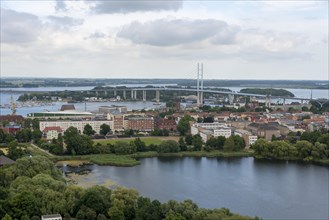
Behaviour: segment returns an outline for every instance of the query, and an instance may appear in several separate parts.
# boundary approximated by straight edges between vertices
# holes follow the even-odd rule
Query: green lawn
[[[154,144],[158,145],[159,144],[164,140],[174,140],[178,141],[179,137],[140,137],[141,140],[147,145]],[[113,144],[118,141],[129,142],[135,140],[135,137],[131,138],[122,138],[108,139],[94,140],[94,142],[95,144],[100,143],[100,144],[105,145],[109,143]]]

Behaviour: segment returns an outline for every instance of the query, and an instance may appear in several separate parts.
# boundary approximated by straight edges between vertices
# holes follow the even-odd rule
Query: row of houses
[[[147,116],[139,115],[128,115],[112,113],[108,113],[108,120],[68,120],[46,121],[40,121],[40,129],[43,133],[45,138],[50,139],[57,138],[59,133],[65,132],[69,127],[73,127],[77,128],[81,132],[83,132],[85,125],[89,124],[97,134],[100,134],[101,126],[103,124],[109,125],[113,132],[120,132],[126,130],[130,130],[145,132],[151,132],[156,128],[161,129],[176,130],[176,124],[175,120],[166,119],[162,118],[156,118]]]
[[[237,135],[241,137],[245,140],[246,146],[248,147],[256,142],[258,138],[258,136],[249,131],[241,129],[237,129],[233,127],[229,127],[227,123],[223,123],[215,122],[213,123],[192,123],[191,128],[191,134],[194,135],[199,134],[204,142],[207,142],[211,137],[215,137],[224,136],[225,138],[229,138],[232,134]]]

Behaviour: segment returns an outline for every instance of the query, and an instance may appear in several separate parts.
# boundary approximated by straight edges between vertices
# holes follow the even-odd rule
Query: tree
[[[190,130],[190,126],[189,122],[191,121],[195,121],[194,120],[191,116],[186,115],[182,118],[181,118],[177,126],[177,131],[181,134],[179,135],[184,136],[187,132],[188,134],[189,128]]]
[[[6,136],[2,129],[0,129],[0,143],[4,143],[5,142]]]
[[[32,134],[31,129],[27,128],[26,128],[22,129],[23,130],[17,132],[16,135],[17,140],[20,142],[30,142],[32,137]]]
[[[186,143],[185,142],[183,138],[184,137],[180,137],[178,142],[180,149],[180,151],[186,151],[187,149]]]
[[[118,141],[114,143],[114,153],[120,155],[132,154],[136,152],[136,147],[133,143],[132,145],[126,142],[122,141]]]
[[[8,154],[7,156],[13,160],[16,160],[24,155],[24,151],[19,147],[17,142],[15,141],[13,141],[8,144]]]
[[[91,136],[95,134],[96,132],[96,130],[95,132],[90,124],[86,124],[84,127],[83,134],[88,135],[86,136]]]
[[[115,190],[114,190],[111,196],[111,201],[113,202],[113,206],[118,208],[120,212],[124,213],[125,219],[134,219],[135,217],[136,208],[137,204],[138,193],[137,191],[133,189],[129,189],[121,187],[119,187]]]
[[[9,143],[15,140],[15,138],[13,134],[9,133],[7,135],[6,133],[5,142],[8,143]]]
[[[145,142],[141,141],[141,140],[140,138],[136,138],[133,142],[132,145],[133,143],[136,147],[137,152],[143,152],[148,150],[146,146]]]
[[[188,145],[192,145],[192,142],[193,138],[191,134],[187,134],[189,135],[186,135],[185,140],[186,144]]]
[[[102,124],[100,127],[100,134],[103,135],[107,135],[110,131],[111,130],[109,125],[105,124]]]
[[[1,220],[12,220],[12,217],[10,215],[6,214]]]
[[[314,132],[303,132],[300,138],[300,140],[305,140],[312,143],[313,145],[316,142],[321,135],[321,132],[317,131],[312,131]]]
[[[83,206],[88,208],[84,210],[85,214],[86,215],[87,215],[87,211],[85,210],[89,209],[93,210],[96,214],[106,214],[111,204],[111,197],[112,191],[109,189],[105,187],[101,186],[93,186],[93,187],[86,189],[82,195],[82,196],[79,202],[78,207],[83,210]]]
[[[206,146],[210,148],[210,149],[214,149],[217,148],[217,144],[218,144],[217,138],[216,138],[212,136],[207,140],[206,145]]]
[[[224,146],[224,150],[227,151],[234,151],[235,149],[235,144],[233,136],[231,136],[227,139],[226,140]]]
[[[90,153],[92,150],[93,143],[92,139],[88,136],[84,135],[80,135],[79,131],[74,127],[69,127],[64,133],[64,141],[65,141],[68,153],[75,155],[73,154],[76,154],[81,155]]]
[[[243,138],[237,135],[233,135],[234,144],[235,146],[234,151],[237,151],[245,148],[245,142]]]
[[[36,129],[32,131],[32,137],[31,137],[34,142],[38,142],[42,137],[42,132],[38,129]]]
[[[200,151],[202,148],[203,143],[202,140],[201,136],[198,134],[196,135],[194,135],[192,141],[193,146],[193,150],[198,151]]]
[[[210,116],[208,116],[204,118],[203,122],[206,123],[213,123],[214,121],[214,117]]]
[[[179,152],[180,150],[179,144],[176,141],[172,140],[165,140],[167,141],[162,141],[160,145],[159,145],[157,149],[158,153],[170,153]]]

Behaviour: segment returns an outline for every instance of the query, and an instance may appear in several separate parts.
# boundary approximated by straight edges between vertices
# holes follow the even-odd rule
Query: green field
[[[161,143],[162,141],[167,140],[174,140],[178,141],[179,137],[140,137],[140,138],[146,145],[155,144],[157,145]],[[135,140],[135,137],[131,138],[122,138],[108,139],[94,140],[95,145],[96,144],[99,143],[103,145],[105,145],[109,143],[113,144],[118,141],[129,142]]]

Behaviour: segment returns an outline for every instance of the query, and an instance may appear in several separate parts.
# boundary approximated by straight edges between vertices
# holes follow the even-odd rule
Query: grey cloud
[[[65,0],[57,0],[55,1],[56,5],[55,3],[55,8],[56,12],[63,11],[67,11],[67,7],[65,2],[63,1]]]
[[[21,43],[30,42],[36,40],[39,34],[41,23],[37,16],[27,13],[23,13],[1,8],[1,42],[8,43]]]
[[[64,28],[72,26],[78,26],[83,24],[84,20],[82,19],[75,19],[71,17],[66,16],[62,17],[56,16],[47,16],[48,20],[55,25],[59,26],[60,27]]]
[[[96,5],[90,9],[95,13],[105,14],[108,13],[108,14],[115,13],[128,13],[137,12],[156,11],[160,11],[169,10],[176,11],[183,7],[183,2],[182,0],[172,1],[173,0],[167,1],[149,1],[127,0],[123,0],[121,1],[96,1]]]
[[[89,38],[105,38],[106,36],[107,35],[102,32],[96,31],[90,35]]]
[[[228,25],[225,21],[211,19],[203,20],[183,20],[185,19],[167,20],[161,19],[145,23],[134,22],[125,26],[118,32],[117,36],[119,37],[128,39],[137,44],[146,44],[156,46],[171,46],[190,43],[203,40],[210,39],[213,44],[229,44],[234,42],[236,33],[240,30],[238,27]]]

